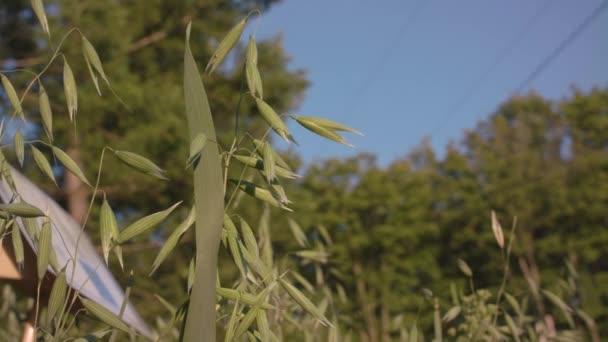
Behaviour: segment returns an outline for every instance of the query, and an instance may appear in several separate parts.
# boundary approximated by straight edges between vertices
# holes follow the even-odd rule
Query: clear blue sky
[[[486,117],[517,88],[539,63],[549,55],[603,0],[458,0],[285,0],[265,13],[257,29],[257,39],[282,35],[287,52],[294,57],[290,67],[305,69],[312,84],[295,114],[327,117],[364,131],[365,137],[348,135],[347,139],[355,145],[353,149],[321,139],[291,123],[294,134],[300,145],[297,150],[307,163],[329,157],[346,156],[365,151],[376,153],[382,166],[403,155],[428,135],[435,149],[440,152],[450,140],[460,140],[464,129],[473,127],[480,120]],[[604,10],[578,38],[536,78],[527,89],[534,89],[549,98],[560,99],[570,94],[572,85],[587,90],[594,86],[608,86],[608,10]],[[507,46],[513,46],[502,59],[498,59]],[[490,73],[485,72],[498,61]]]

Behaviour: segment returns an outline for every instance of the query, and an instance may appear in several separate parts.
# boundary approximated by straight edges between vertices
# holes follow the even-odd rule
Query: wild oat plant
[[[16,263],[23,268],[24,248],[17,220],[42,219],[42,226],[30,225],[27,233],[34,244],[37,261],[38,288],[35,309],[34,329],[38,340],[57,340],[74,339],[90,341],[105,339],[139,339],[199,341],[216,341],[219,329],[225,341],[242,340],[283,341],[281,323],[287,321],[312,331],[324,326],[332,330],[332,323],[326,316],[327,300],[318,305],[312,302],[295,280],[298,276],[274,263],[269,225],[269,211],[273,208],[288,211],[291,203],[281,183],[299,177],[271,146],[269,137],[272,131],[287,142],[296,142],[284,120],[290,118],[309,130],[323,137],[348,146],[340,132],[360,132],[324,118],[280,115],[265,101],[262,78],[257,66],[257,48],[254,36],[249,38],[243,69],[243,87],[239,100],[249,97],[269,127],[263,136],[255,137],[247,133],[236,134],[229,149],[223,148],[217,141],[210,108],[200,73],[189,43],[191,25],[186,28],[184,62],[184,99],[190,137],[189,155],[184,157],[184,167],[192,171],[194,179],[194,204],[187,218],[178,225],[164,244],[150,268],[152,273],[168,258],[184,233],[194,225],[196,240],[196,254],[192,256],[188,278],[188,297],[177,307],[158,296],[159,305],[165,305],[168,318],[159,316],[152,336],[141,336],[121,318],[133,286],[127,285],[125,300],[119,312],[113,312],[86,297],[70,287],[71,280],[66,278],[66,269],[77,263],[77,252],[66,265],[59,265],[51,243],[53,222],[46,210],[25,202],[14,184],[12,172],[3,151],[12,148],[22,168],[26,152],[30,153],[42,173],[56,184],[53,168],[44,151],[51,152],[55,160],[91,189],[91,197],[87,216],[79,234],[85,234],[87,220],[94,206],[100,206],[100,233],[103,258],[106,264],[113,253],[123,269],[122,247],[132,239],[147,233],[170,216],[181,202],[144,217],[125,227],[121,227],[104,193],[98,189],[103,176],[103,160],[111,155],[141,174],[167,181],[164,170],[144,156],[106,146],[101,152],[95,181],[91,182],[70,155],[53,143],[53,117],[49,97],[44,88],[44,79],[53,63],[63,63],[62,75],[68,118],[77,132],[78,104],[78,87],[68,59],[61,51],[68,36],[78,35],[91,79],[100,97],[102,84],[127,108],[128,99],[123,99],[112,90],[111,79],[93,45],[77,27],[68,31],[56,45],[52,40],[42,0],[32,0],[32,6],[50,46],[56,46],[41,72],[18,69],[0,73],[3,87],[13,109],[8,124],[0,127],[2,139],[16,120],[27,121],[23,99],[37,88],[41,120],[46,136],[44,140],[26,141],[19,129],[14,134],[13,143],[0,151],[1,177],[13,190],[12,200],[0,208],[2,237],[11,237]],[[218,45],[204,71],[210,75],[219,67],[239,40],[250,19],[261,12],[255,10],[238,22]],[[26,319],[16,307],[15,294],[5,286],[0,314],[5,326],[1,328],[2,340],[15,340],[20,333],[19,323]],[[244,193],[266,204],[256,233],[238,213],[239,197]],[[240,273],[240,280],[230,284],[220,284],[217,269],[219,245],[229,250]],[[75,327],[76,318],[86,314],[99,321],[100,329],[84,334]],[[18,72],[33,76],[20,96],[11,82],[10,74]],[[42,302],[40,296],[41,283],[50,273],[54,280],[48,301]],[[230,179],[228,169],[234,161],[241,168],[240,177]],[[324,254],[319,249],[308,251],[311,256]]]
[[[52,63],[61,63],[68,119],[76,126],[78,111],[78,87],[68,60],[62,53],[62,47],[69,36],[80,35],[83,55],[93,83],[101,97],[100,82],[112,90],[110,78],[92,44],[77,27],[66,33],[57,45],[53,45],[42,0],[32,0],[33,9],[51,46],[56,46],[46,65],[37,73],[27,70],[14,70],[0,74],[5,92],[13,108],[9,124],[0,126],[0,138],[4,137],[14,120],[27,120],[22,100],[31,92],[38,91],[38,109],[46,136],[44,140],[26,141],[18,129],[14,134],[13,143],[0,149],[0,176],[14,191],[13,199],[0,207],[0,237],[10,239],[16,262],[22,267],[24,260],[24,248],[18,220],[23,222],[37,254],[38,298],[42,281],[52,273],[54,280],[48,301],[17,301],[13,288],[3,285],[0,307],[0,340],[19,340],[28,309],[35,305],[35,331],[38,340],[67,340],[90,341],[102,340],[213,341],[283,341],[288,336],[298,336],[305,341],[339,341],[366,340],[353,331],[353,321],[334,309],[336,301],[349,302],[343,288],[331,288],[325,281],[323,266],[329,258],[332,242],[322,225],[317,226],[316,241],[311,241],[294,219],[289,220],[289,228],[302,250],[295,253],[302,266],[315,271],[316,284],[312,284],[295,269],[288,269],[273,249],[270,230],[270,210],[291,211],[289,198],[281,182],[299,177],[273,148],[268,139],[272,132],[285,141],[296,142],[284,120],[290,118],[317,135],[350,146],[340,132],[361,133],[353,129],[323,118],[280,115],[265,101],[262,78],[257,66],[257,47],[254,37],[249,37],[243,68],[243,85],[238,103],[245,98],[255,102],[259,114],[269,127],[262,137],[237,132],[229,149],[218,144],[209,104],[199,70],[189,45],[190,24],[185,31],[184,76],[184,99],[190,139],[189,155],[184,157],[184,166],[194,174],[194,204],[188,215],[166,240],[150,268],[151,274],[169,257],[185,232],[194,225],[196,240],[196,254],[192,256],[188,273],[188,296],[178,306],[157,295],[158,304],[166,309],[166,315],[157,316],[152,336],[141,336],[121,318],[130,293],[138,289],[128,283],[120,312],[113,312],[81,295],[66,277],[66,268],[76,263],[77,255],[66,265],[59,265],[51,243],[53,222],[45,210],[22,201],[3,151],[12,149],[22,167],[26,152],[31,154],[40,171],[55,184],[55,176],[47,152],[91,189],[88,215],[94,206],[100,206],[101,248],[106,265],[112,253],[124,270],[121,247],[134,238],[146,234],[172,214],[180,202],[121,228],[105,194],[99,192],[99,183],[103,176],[103,161],[109,154],[141,174],[169,182],[161,168],[144,156],[106,146],[101,152],[95,181],[91,183],[77,163],[53,141],[53,115],[43,79]],[[467,279],[468,287],[459,289],[453,284],[451,303],[446,305],[428,289],[423,290],[424,297],[434,310],[433,328],[426,332],[417,322],[405,322],[401,314],[393,317],[390,339],[402,341],[599,341],[594,321],[582,311],[572,309],[568,302],[577,292],[576,270],[568,264],[566,278],[551,290],[540,288],[538,279],[525,274],[529,290],[512,294],[507,290],[515,223],[506,245],[502,228],[492,212],[492,228],[504,259],[504,278],[497,293],[475,287],[473,270],[461,259],[458,266]],[[239,40],[248,22],[261,12],[254,11],[238,22],[218,45],[204,71],[210,75],[219,67]],[[237,281],[226,284],[220,282],[217,268],[219,248],[225,248],[231,255],[240,275]],[[265,204],[258,222],[248,222],[238,214],[238,205],[244,193]],[[33,76],[20,96],[10,81],[12,71]],[[74,325],[83,314],[98,320],[99,329],[84,332]],[[228,178],[230,165],[240,167],[239,178]],[[555,328],[557,320],[566,322],[570,329],[559,331]],[[112,101],[128,102],[112,91]],[[40,218],[42,225],[33,224],[32,218]],[[79,234],[87,230],[86,219]]]

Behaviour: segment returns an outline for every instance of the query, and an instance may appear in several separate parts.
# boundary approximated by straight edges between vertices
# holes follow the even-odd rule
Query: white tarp
[[[102,305],[113,313],[118,314],[124,298],[124,292],[113,276],[96,250],[88,236],[83,232],[78,243],[77,258],[77,264],[73,275],[72,257],[76,251],[76,245],[78,237],[81,232],[81,228],[64,209],[17,170],[10,167],[17,191],[24,201],[37,207],[44,212],[48,212],[53,224],[52,244],[57,256],[58,264],[62,267],[67,264],[66,271],[66,278],[71,287],[80,291],[82,295]],[[123,315],[123,320],[143,335],[150,337],[152,333],[130,302]],[[0,198],[5,203],[9,203],[15,194],[3,179],[0,183]],[[22,235],[35,252],[36,248],[19,220],[18,221]],[[39,217],[39,224],[42,225],[42,219]],[[50,266],[49,271],[53,272]]]

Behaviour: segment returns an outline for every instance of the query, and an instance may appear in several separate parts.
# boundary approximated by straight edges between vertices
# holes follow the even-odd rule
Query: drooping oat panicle
[[[352,133],[363,136],[363,133],[358,130],[352,128],[337,122],[329,120],[324,118],[318,117],[303,116],[299,116],[299,118],[315,124],[329,130],[336,131],[343,131]]]
[[[285,124],[281,118],[274,110],[271,106],[264,101],[258,98],[255,98],[257,108],[259,112],[263,118],[274,131],[283,139],[288,142],[296,142]]]
[[[262,309],[258,308],[260,307],[255,307],[250,308],[248,312],[244,315],[239,324],[235,330],[234,337],[238,340],[250,327],[256,319],[257,315]]]
[[[247,274],[247,263],[244,259],[242,252],[241,247],[238,242],[238,238],[237,234],[232,233],[228,231],[227,238],[228,246],[233,259],[243,278],[246,278]]]
[[[450,322],[460,315],[461,311],[461,307],[457,305],[451,308],[446,312],[442,318],[443,321],[447,323]]]
[[[19,217],[39,217],[44,216],[44,213],[38,208],[28,203],[24,202],[15,202],[7,204],[0,204],[0,210]]]
[[[50,37],[50,32],[47,18],[42,0],[31,0],[31,5],[34,12],[39,21],[42,28],[45,33]]]
[[[318,124],[314,121],[312,121],[308,118],[304,117],[293,117],[297,122],[304,127],[314,133],[328,139],[353,148],[353,145],[347,142],[341,135],[337,133],[333,130],[326,128]]]
[[[110,250],[112,246],[113,242],[117,241],[119,237],[119,233],[117,221],[113,211],[106,198],[104,194],[104,196],[100,212],[100,235],[103,254],[106,265],[108,265],[108,258]]]
[[[195,281],[196,271],[195,267],[196,261],[195,257],[190,260],[188,271],[187,284],[187,291],[189,294]]]
[[[258,296],[235,289],[229,288],[222,288],[218,287],[216,290],[217,295],[230,300],[252,306],[256,304],[259,300],[259,294]],[[269,309],[273,307],[270,304],[264,303],[260,306],[265,309]]]
[[[66,58],[64,57],[63,81],[66,100],[70,121],[74,120],[77,112],[78,102],[77,88],[73,72]]]
[[[228,33],[219,44],[208,63],[204,71],[211,75],[215,69],[219,66],[238,41],[243,32],[247,22],[249,15],[248,15],[237,23]]]
[[[11,220],[7,226],[12,226],[11,234],[12,240],[12,245],[16,263],[19,271],[23,270],[24,260],[24,248],[20,230],[18,226]]]
[[[42,152],[32,145],[31,144],[31,149],[34,159],[35,162],[40,169],[46,176],[52,180],[55,185],[57,185],[57,184],[52,168],[50,164]]]
[[[280,208],[289,211],[293,211],[280,201],[267,189],[262,188],[253,183],[241,180],[240,182],[237,180],[231,179],[230,182],[236,185],[239,189],[252,196],[262,201]]]
[[[274,159],[274,152],[270,144],[266,143],[263,150],[263,167],[265,175],[267,182],[271,183],[274,178],[275,180],[276,174],[276,167]]]
[[[500,223],[497,218],[495,213],[493,209],[491,212],[491,225],[494,236],[500,248],[503,249],[504,247],[504,237],[503,230]]]
[[[297,282],[309,292],[312,293],[314,292],[314,286],[303,276],[299,273],[291,269],[290,273]]]
[[[89,69],[90,74],[93,80],[99,95],[102,95],[98,84],[97,77],[93,71],[93,69],[98,73],[105,82],[109,85],[109,82],[106,76],[100,59],[94,47],[87,38],[83,35],[81,35],[82,43],[83,54],[86,62]]]
[[[14,110],[12,115],[18,115],[25,122],[25,118],[24,113],[19,98],[15,89],[10,81],[4,74],[0,74],[1,81],[5,91],[5,93],[8,98],[10,103]]]
[[[123,320],[107,309],[101,305],[95,302],[85,298],[79,297],[80,301],[87,311],[96,318],[100,320],[106,324],[112,327],[120,330],[128,334],[131,332],[128,326],[124,322]]]
[[[333,245],[333,241],[326,227],[322,224],[318,224],[316,227],[319,233],[327,246],[331,246]]]
[[[51,143],[53,141],[52,124],[52,120],[53,116],[48,95],[45,89],[41,83],[39,83],[39,110],[45,132]]]
[[[574,328],[575,326],[574,321],[572,315],[572,308],[567,304],[558,296],[550,291],[541,288],[541,292],[551,303],[559,308],[570,327]]]
[[[2,151],[2,149],[0,149],[0,172],[1,178],[3,178],[12,190],[16,192],[16,188],[15,183],[10,170],[8,161],[6,159]]]
[[[470,278],[473,274],[472,271],[468,265],[465,261],[459,258],[457,261],[457,264],[462,273],[466,275],[466,276]]]
[[[271,335],[270,328],[267,316],[267,313],[263,310],[259,310],[257,313],[256,319],[257,327],[260,333],[261,342],[262,341],[270,341],[271,339]]]
[[[115,150],[114,153],[119,160],[125,164],[138,171],[155,177],[164,180],[169,180],[163,175],[166,171],[162,169],[153,162],[147,158],[135,153],[126,151]]]
[[[65,301],[67,294],[68,287],[67,286],[67,282],[65,274],[65,266],[57,274],[50,293],[48,302],[47,307],[47,321],[46,325],[49,326],[51,322],[56,316],[61,314],[60,310],[61,310]]]
[[[195,220],[195,213],[194,208],[191,208],[190,212],[184,221],[182,221],[165,242],[162,247],[154,261],[152,267],[151,275],[155,272],[160,265],[172,251],[177,245],[181,236],[194,224]]]
[[[264,177],[267,177],[266,169],[264,160],[259,158],[249,156],[241,155],[233,155],[233,158],[246,166],[254,168],[263,172]],[[274,170],[275,175],[279,177],[290,179],[296,179],[301,176],[287,169],[277,165],[275,165]]]
[[[253,97],[263,99],[263,90],[261,77],[257,65],[257,57],[258,57],[256,44],[253,36],[250,36],[249,42],[247,47],[245,71],[246,71],[246,78],[248,87],[250,93]]]
[[[274,155],[274,159],[277,165],[293,173],[293,171],[287,162],[285,162],[283,158],[275,151],[273,149]],[[257,139],[253,139],[253,143],[256,149],[256,151],[260,157],[263,157],[263,153],[264,147],[267,143]]]
[[[288,218],[288,224],[292,234],[296,240],[298,244],[302,247],[307,247],[309,244],[306,236],[299,224],[294,220],[292,218]]]
[[[66,153],[62,150],[54,146],[52,148],[53,153],[58,160],[63,164],[66,169],[79,178],[79,179],[90,187],[92,187],[90,183],[80,168],[72,158]]]
[[[46,216],[43,223],[38,241],[37,266],[38,279],[41,280],[45,274],[48,268],[49,264],[50,254],[52,246],[52,231],[50,219]]]
[[[24,139],[20,129],[19,129],[15,132],[14,136],[14,140],[13,138],[15,153],[20,164],[23,168],[24,156]]]
[[[283,288],[290,296],[294,300],[306,311],[318,320],[322,324],[326,326],[330,326],[332,325],[312,302],[301,292],[294,286],[288,282],[282,279],[279,279],[279,283]]]
[[[252,229],[246,221],[242,218],[240,218],[241,235],[243,239],[245,246],[249,252],[253,253],[256,258],[259,258],[259,251],[256,239]]]
[[[118,238],[119,244],[122,244],[131,239],[146,232],[154,227],[166,219],[176,207],[180,205],[181,201],[165,210],[151,214],[140,219],[130,225],[123,230],[120,234]]]

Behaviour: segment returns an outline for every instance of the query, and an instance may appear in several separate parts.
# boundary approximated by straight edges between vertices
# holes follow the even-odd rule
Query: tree
[[[101,188],[108,197],[113,209],[127,222],[145,212],[156,211],[180,200],[191,198],[192,178],[182,177],[184,170],[183,160],[189,153],[182,92],[183,33],[188,22],[193,19],[193,31],[200,32],[193,43],[196,60],[208,60],[217,43],[239,17],[258,7],[269,8],[275,1],[139,1],[89,2],[62,0],[45,2],[50,22],[52,40],[56,45],[71,27],[79,27],[98,53],[110,82],[109,87],[100,79],[101,98],[97,93],[82,55],[82,42],[78,32],[71,32],[62,48],[74,73],[78,90],[77,131],[72,127],[66,113],[62,78],[47,75],[42,81],[49,96],[55,117],[53,131],[56,145],[62,147],[84,170],[89,179],[94,179],[94,171],[99,165],[99,152],[105,146],[135,152],[159,163],[172,183],[159,183],[152,177],[142,177],[131,172],[115,158],[105,158]],[[0,51],[3,68],[26,65],[40,71],[49,54],[50,46],[35,43],[44,34],[31,10],[29,1],[22,0],[0,3],[0,13],[15,24],[2,26]],[[280,112],[293,108],[308,85],[302,71],[288,69],[289,58],[282,47],[281,38],[277,38],[259,42],[258,65],[264,80],[265,98]],[[228,150],[234,133],[239,92],[244,81],[242,69],[228,65],[205,79],[221,146]],[[41,184],[81,223],[86,214],[90,190],[69,172],[61,173],[58,188],[41,176],[32,160],[26,160],[26,173]],[[185,276],[170,269],[161,269],[155,279],[148,279],[149,268],[136,273],[136,281],[145,291],[134,294],[136,302],[149,303],[152,292],[158,292],[170,300],[185,295]],[[171,232],[159,231],[152,238],[124,247],[125,259],[130,264],[150,265],[164,236]],[[261,137],[265,125],[254,113],[255,103],[245,98],[240,107],[239,128]],[[193,233],[184,238],[185,246],[176,253],[176,264],[186,270],[193,248]],[[21,130],[37,135],[45,135],[39,120]],[[60,75],[64,66],[60,58],[49,66],[48,75]],[[90,221],[90,234],[97,237],[98,212],[96,206]],[[24,107],[35,111],[38,96],[34,91],[25,100]],[[238,47],[235,56],[236,66],[244,59],[244,47]],[[162,309],[155,306],[145,311],[150,319]],[[21,91],[25,83],[16,78],[14,84]],[[177,215],[186,217],[187,206],[182,207]],[[111,96],[114,91],[120,98]]]

